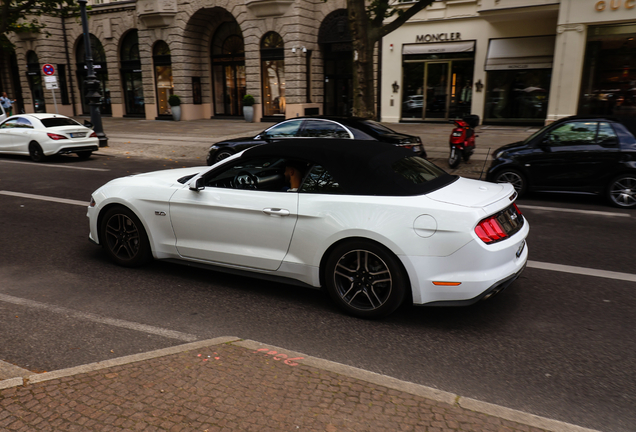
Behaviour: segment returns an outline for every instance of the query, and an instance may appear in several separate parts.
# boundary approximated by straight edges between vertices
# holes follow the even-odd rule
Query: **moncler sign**
[[[416,36],[416,43],[440,42],[453,41],[461,41],[461,34],[458,32],[453,32],[451,33],[444,33],[430,34],[420,35]]]

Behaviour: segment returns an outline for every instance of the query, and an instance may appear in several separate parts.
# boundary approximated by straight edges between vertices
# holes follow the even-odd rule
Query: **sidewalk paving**
[[[489,432],[592,432],[591,430],[462,397],[449,393],[274,347],[232,337],[223,337],[72,368],[0,381],[0,430],[23,432],[36,430],[49,431],[225,431],[403,431],[448,432],[470,431]]]
[[[279,348],[233,337],[224,337],[57,371],[35,373],[0,361],[0,431],[257,431],[414,431],[437,432],[481,431],[488,432],[594,432],[589,429],[529,414]],[[101,156],[160,158],[179,164],[205,163],[206,150],[214,142],[231,137],[254,135],[270,125],[247,123],[242,120],[201,120],[185,122],[154,121],[134,119],[104,118],[103,123],[110,145],[98,151]],[[449,170],[446,161],[451,124],[389,124],[395,130],[421,136],[431,160],[450,172],[478,178],[489,149],[526,138],[534,130],[514,127],[479,127],[476,153],[470,164],[461,164],[459,170]]]

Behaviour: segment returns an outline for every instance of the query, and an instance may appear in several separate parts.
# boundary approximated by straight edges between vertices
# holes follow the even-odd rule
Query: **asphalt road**
[[[634,238],[636,213],[612,209],[596,198],[535,195],[518,202],[531,225],[529,247],[532,263],[510,289],[489,301],[465,308],[404,307],[383,321],[366,321],[345,316],[319,291],[157,262],[139,269],[123,269],[110,263],[100,249],[89,242],[86,209],[92,191],[112,178],[156,169],[189,166],[197,161],[153,160],[114,155],[79,161],[72,157],[58,158],[44,164],[34,164],[23,158],[2,156],[0,165],[0,360],[34,371],[49,371],[203,339],[231,335],[266,343],[538,415],[604,431],[633,431],[636,423],[636,282],[622,279],[634,273]],[[562,265],[567,272],[541,269],[542,263]],[[577,267],[613,272],[587,274]]]

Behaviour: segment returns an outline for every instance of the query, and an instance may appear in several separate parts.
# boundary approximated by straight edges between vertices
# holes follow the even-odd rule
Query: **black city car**
[[[636,208],[636,140],[626,123],[610,117],[588,117],[574,116],[561,119],[541,129],[524,141],[506,145],[496,150],[493,155],[494,159],[487,173],[487,180],[493,182],[510,182],[521,196],[528,191],[566,192],[599,194],[606,196],[612,205],[624,208]]]
[[[249,147],[292,138],[328,138],[351,139],[378,141],[389,143],[412,150],[415,155],[426,158],[426,152],[419,137],[396,132],[380,123],[372,120],[350,117],[334,117],[320,116],[318,117],[299,117],[280,122],[253,137],[245,137],[218,142],[211,146],[207,158],[207,164],[211,165]]]

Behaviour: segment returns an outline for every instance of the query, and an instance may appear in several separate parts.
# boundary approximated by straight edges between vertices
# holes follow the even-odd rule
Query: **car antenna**
[[[488,158],[491,148],[488,148],[488,150],[486,158],[484,162],[484,167],[483,165],[482,170],[480,174],[479,180],[481,180],[485,167],[486,164],[488,160]]]

